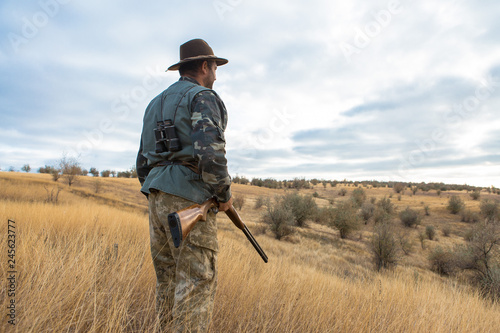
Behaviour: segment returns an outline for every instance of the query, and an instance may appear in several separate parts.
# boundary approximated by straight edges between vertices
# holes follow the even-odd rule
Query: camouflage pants
[[[189,206],[195,203],[182,198],[159,191],[152,191],[148,198],[149,204],[150,240],[152,258],[157,277],[156,290],[156,309],[162,325],[170,331],[177,332],[207,332],[211,318],[217,282],[217,254],[218,248],[216,219],[214,213],[210,212],[206,221],[199,221],[179,248],[175,248],[169,228],[167,218],[168,214]]]

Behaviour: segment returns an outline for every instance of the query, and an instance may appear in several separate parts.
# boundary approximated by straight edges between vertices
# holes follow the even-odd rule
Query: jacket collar
[[[197,85],[201,85],[194,79],[186,76],[181,76],[179,80],[180,81],[187,81],[193,83]]]

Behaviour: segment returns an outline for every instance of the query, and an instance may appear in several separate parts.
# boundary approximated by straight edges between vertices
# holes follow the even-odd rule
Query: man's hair
[[[199,59],[201,60],[196,60],[190,61],[179,66],[179,74],[182,76],[187,75],[185,74],[196,75],[201,69],[202,65],[204,61],[207,61],[209,68],[213,62],[216,60],[209,59]]]

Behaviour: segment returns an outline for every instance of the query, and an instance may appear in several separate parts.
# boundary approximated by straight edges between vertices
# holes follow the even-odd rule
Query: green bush
[[[477,276],[476,280],[483,295],[488,296],[495,300],[500,300],[500,266],[497,264],[496,266],[492,267],[489,274],[485,276]]]
[[[413,245],[414,245],[410,238],[410,237],[407,232],[404,231],[399,233],[398,238],[399,243],[401,250],[405,253],[403,254],[408,255],[412,253],[413,251]]]
[[[397,183],[395,184],[394,185],[393,190],[397,193],[399,194],[400,193],[404,191],[406,186],[404,185],[406,184],[401,183]]]
[[[331,211],[331,215],[328,222],[329,226],[334,228],[338,230],[341,238],[345,238],[351,233],[359,228],[359,217],[356,209],[350,200],[342,202],[338,203],[337,207]]]
[[[454,195],[450,197],[447,208],[453,214],[458,214],[464,207],[464,203],[461,198],[455,195]]]
[[[480,196],[480,191],[476,190],[472,192],[471,191],[470,195],[473,200],[479,200]]]
[[[374,215],[375,209],[375,205],[369,202],[366,202],[362,204],[360,212],[361,216],[365,223],[366,224],[367,224],[370,218]]]
[[[257,209],[258,209],[265,205],[268,206],[269,204],[269,199],[262,196],[258,196],[255,202],[254,208]]]
[[[361,207],[361,206],[366,199],[366,194],[363,188],[359,187],[355,189],[354,189],[351,195],[351,199],[353,202],[354,206],[358,208]]]
[[[284,206],[282,200],[277,200],[276,205],[269,205],[266,212],[263,216],[263,221],[269,225],[270,229],[274,234],[275,238],[279,240],[286,236],[293,234],[295,231],[292,226],[294,222],[294,217],[292,213],[288,208]]]
[[[492,223],[486,224],[476,224],[471,231],[471,237],[468,243],[458,247],[455,251],[457,258],[457,266],[462,269],[471,271],[473,274],[473,280],[478,286],[484,295],[492,296],[495,300],[500,300],[500,261],[498,256],[500,249],[500,226]]]
[[[445,250],[439,246],[432,250],[429,256],[429,260],[431,265],[431,270],[441,275],[449,276],[455,271],[456,265],[453,251]]]
[[[394,213],[394,206],[391,202],[390,198],[388,198],[384,197],[378,201],[377,206],[378,207],[388,214],[391,215]]]
[[[487,200],[481,200],[480,208],[481,214],[486,220],[490,222],[494,222],[499,219],[498,218],[499,214],[498,202],[494,200],[485,199]]]
[[[424,212],[426,216],[430,216],[430,209],[428,205],[425,205],[424,208]]]
[[[397,264],[398,258],[398,254],[397,243],[396,238],[393,232],[394,227],[387,223],[383,223],[375,226],[374,232],[370,246],[370,249],[373,255],[373,259],[376,269],[379,270],[383,268],[389,268]]]
[[[465,209],[461,211],[461,221],[464,222],[471,223],[475,223],[479,222],[480,218],[479,214],[477,212],[473,212],[469,209]]]
[[[380,206],[376,206],[373,216],[373,221],[374,219],[375,224],[386,223],[391,221],[392,219],[392,215],[388,213],[382,208]]]
[[[329,220],[330,220],[332,215],[333,207],[329,206],[327,207],[322,207],[317,209],[314,219],[315,222],[323,225],[327,225]]]
[[[291,211],[292,215],[294,216],[295,224],[300,227],[305,227],[307,219],[312,219],[316,213],[317,205],[312,196],[303,196],[296,193],[290,193],[283,196],[283,204],[287,209]]]
[[[233,204],[236,209],[241,210],[245,202],[245,196],[241,195],[237,195],[239,196],[233,196]]]
[[[429,240],[433,240],[436,234],[435,227],[431,225],[427,225],[429,226],[426,226],[425,233],[427,237]]]
[[[420,224],[421,218],[417,211],[407,207],[406,209],[400,212],[399,217],[404,226],[409,227],[411,227],[416,226]]]

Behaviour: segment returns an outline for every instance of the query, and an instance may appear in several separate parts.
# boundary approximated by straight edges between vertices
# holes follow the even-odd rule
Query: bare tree
[[[483,293],[490,295],[497,299],[500,299],[500,225],[491,223],[485,223],[474,226],[471,239],[467,245],[458,247],[455,251],[458,257],[457,262],[459,267],[463,269],[469,270],[475,273],[475,279]]]
[[[70,186],[76,182],[77,180],[78,175],[82,175],[82,170],[80,165],[77,159],[72,157],[68,157],[64,154],[62,158],[59,162],[60,169],[68,184]]]

